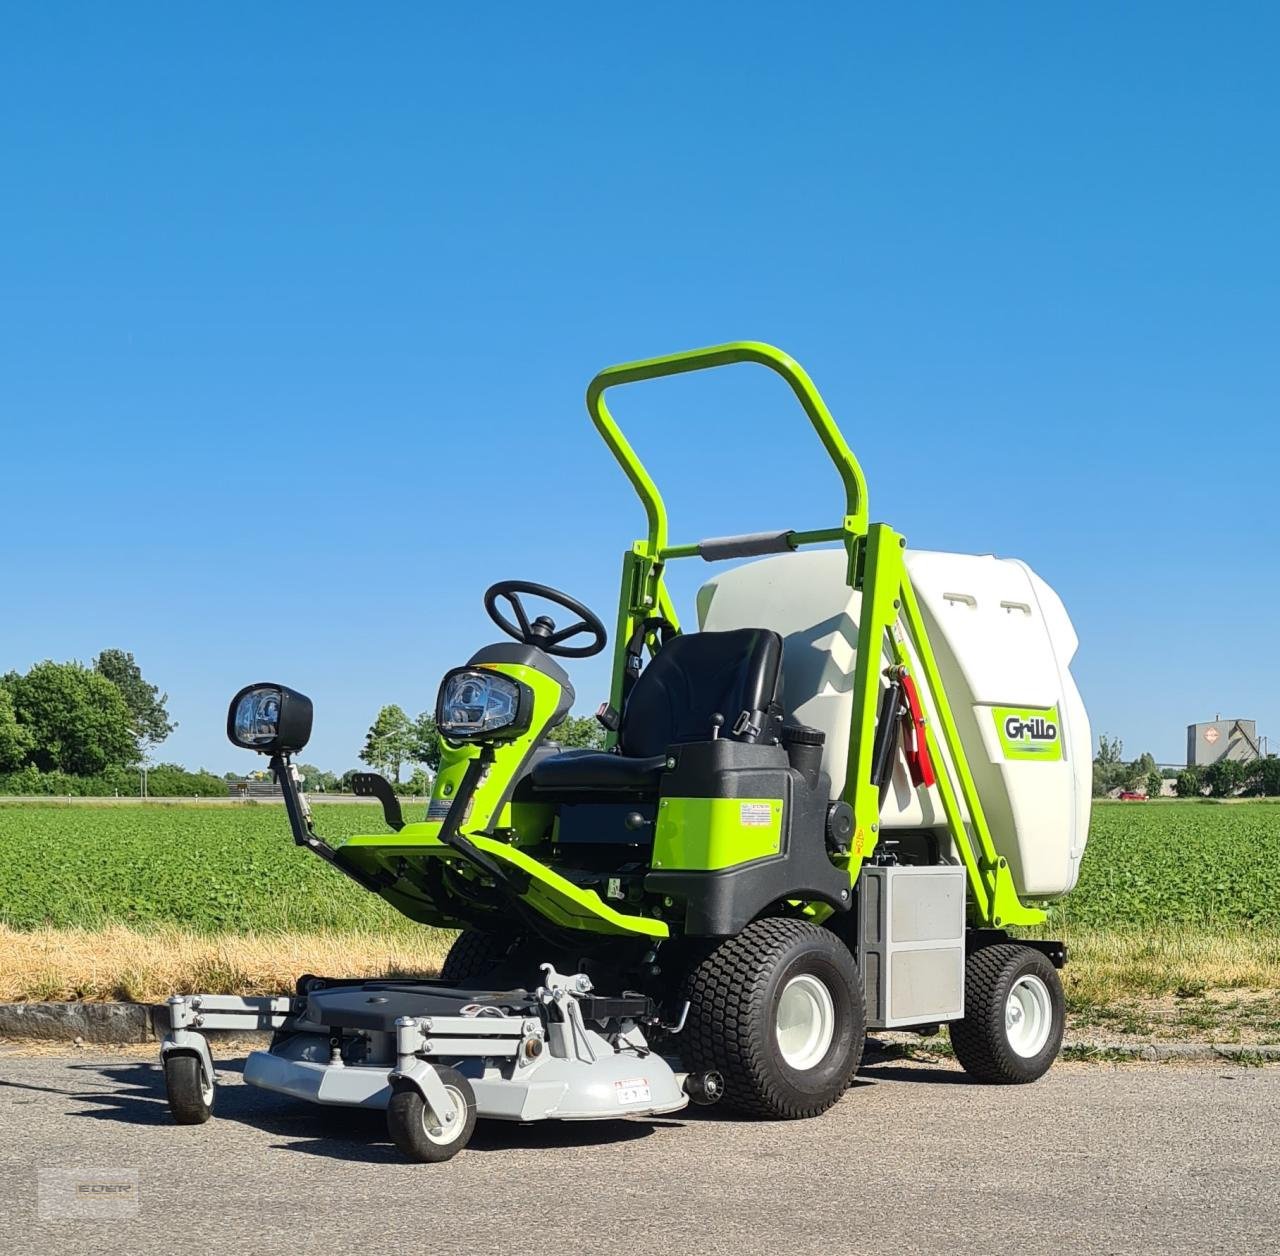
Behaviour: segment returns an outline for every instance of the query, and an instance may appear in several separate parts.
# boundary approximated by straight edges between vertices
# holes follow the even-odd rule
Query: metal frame
[[[688,1073],[678,1073],[649,1047],[636,1019],[621,1016],[608,1031],[602,1023],[587,1024],[580,1002],[594,990],[587,974],[563,974],[548,963],[541,965],[542,983],[532,994],[542,1009],[537,1015],[482,1014],[401,1016],[391,1032],[367,1031],[365,1037],[379,1043],[372,1062],[345,1062],[340,1031],[306,1020],[306,996],[175,995],[168,1000],[170,1028],[161,1046],[161,1058],[187,1054],[199,1059],[211,1084],[216,1076],[205,1030],[290,1030],[271,1050],[251,1052],[245,1064],[246,1083],[325,1105],[385,1108],[397,1085],[413,1085],[438,1122],[450,1121],[455,1105],[437,1069],[442,1062],[470,1061],[467,1069],[480,1116],[510,1120],[587,1119],[660,1114],[682,1109],[699,1087],[687,1089]],[[634,1075],[640,1075],[645,1094],[622,1098],[617,1092]],[[327,1058],[317,1058],[313,1048],[327,1041]]]
[[[839,527],[774,534],[753,551],[750,538],[737,538],[739,554],[773,552],[839,540],[848,554],[846,582],[863,596],[855,670],[849,764],[843,798],[854,811],[854,839],[846,863],[852,884],[877,844],[880,825],[879,791],[871,776],[882,655],[886,642],[896,665],[911,668],[918,659],[927,705],[935,717],[924,725],[927,745],[937,767],[937,786],[950,834],[968,875],[974,922],[995,927],[1040,923],[1046,914],[1020,902],[1005,860],[997,852],[965,755],[903,557],[906,539],[883,523],[869,524],[867,485],[860,466],[807,373],[783,351],[759,342],[736,342],[608,367],[591,380],[586,399],[589,416],[634,488],[646,512],[648,533],[624,555],[611,688],[611,706],[620,711],[624,700],[628,644],[643,621],[657,617],[680,627],[664,579],[665,562],[726,550],[724,542],[669,543],[666,505],[657,487],[605,404],[604,393],[615,386],[748,362],[772,369],[788,383],[839,473],[845,490],[845,515]],[[654,632],[645,641],[651,655],[660,648]]]

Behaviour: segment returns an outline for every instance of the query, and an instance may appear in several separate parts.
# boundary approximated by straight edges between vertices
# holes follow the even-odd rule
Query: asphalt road
[[[444,1167],[402,1164],[377,1115],[323,1110],[251,1090],[240,1083],[238,1059],[220,1060],[219,1116],[203,1127],[176,1128],[168,1117],[160,1074],[149,1058],[121,1054],[37,1055],[0,1052],[0,1253],[128,1252],[377,1253],[700,1253],[990,1252],[997,1253],[1280,1252],[1280,1067],[1059,1064],[1041,1083],[1025,1088],[976,1087],[950,1064],[874,1064],[834,1111],[812,1122],[760,1125],[705,1111],[660,1122],[525,1126],[481,1124],[469,1150]],[[39,1170],[137,1171],[137,1216],[126,1221],[40,1220],[37,1203]]]

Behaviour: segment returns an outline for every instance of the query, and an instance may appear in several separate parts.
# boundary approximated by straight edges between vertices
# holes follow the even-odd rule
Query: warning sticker
[[[768,827],[772,821],[772,806],[767,803],[753,803],[743,802],[740,806],[740,824],[745,827]]]
[[[647,1078],[638,1078],[618,1080],[614,1083],[616,1100],[621,1105],[651,1101],[651,1091]]]

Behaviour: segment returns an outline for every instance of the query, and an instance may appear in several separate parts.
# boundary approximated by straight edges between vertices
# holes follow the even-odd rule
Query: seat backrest
[[[625,755],[648,756],[663,754],[670,745],[709,739],[714,715],[724,716],[723,735],[728,736],[742,711],[750,712],[757,724],[777,700],[781,679],[782,641],[777,633],[766,629],[742,628],[727,631],[691,633],[672,637],[649,662],[636,681],[625,703],[619,734],[619,748]]]

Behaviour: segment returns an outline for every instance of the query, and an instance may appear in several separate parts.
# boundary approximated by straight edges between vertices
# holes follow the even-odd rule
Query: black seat
[[[646,791],[657,786],[658,778],[665,766],[667,754],[640,757],[590,750],[569,750],[536,762],[530,776],[534,788],[565,790],[586,789],[624,791]]]
[[[711,738],[713,716],[723,716],[722,735],[753,742],[776,704],[781,681],[782,642],[777,632],[752,628],[676,635],[663,646],[636,679],[622,713],[617,752],[569,751],[540,760],[531,771],[531,783],[536,790],[578,791],[582,790],[649,791],[656,789],[670,747]],[[734,725],[745,712],[747,729],[734,735]]]

